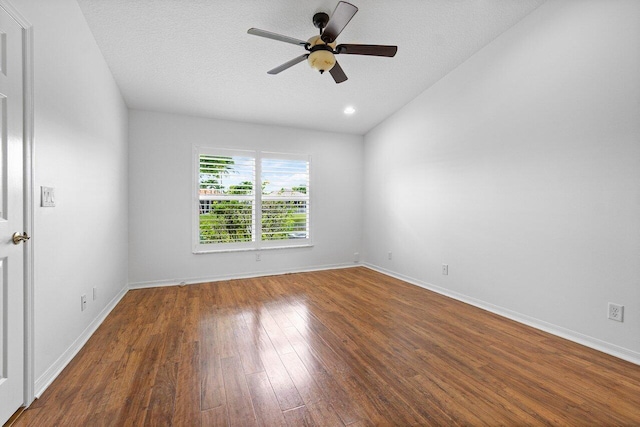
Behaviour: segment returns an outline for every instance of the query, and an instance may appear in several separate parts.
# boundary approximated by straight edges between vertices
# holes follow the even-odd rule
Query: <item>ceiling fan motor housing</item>
[[[320,32],[322,32],[322,29],[325,28],[330,18],[328,14],[323,12],[320,12],[313,15],[313,23],[315,27],[320,29]]]
[[[327,44],[323,41],[319,35],[313,37],[308,40],[310,54],[307,59],[311,67],[321,73],[321,74],[332,69],[336,62],[336,60],[333,52],[336,47],[336,43],[335,42]]]

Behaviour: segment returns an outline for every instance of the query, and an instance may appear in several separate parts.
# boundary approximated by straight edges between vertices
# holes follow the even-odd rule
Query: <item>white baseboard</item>
[[[235,274],[214,276],[198,277],[183,279],[175,279],[130,283],[129,286],[130,289],[138,289],[179,285],[204,283],[238,279],[243,279],[286,274],[307,272],[347,268],[362,266],[358,263],[346,263],[344,264],[336,264],[316,266],[305,267],[297,269],[277,270],[269,270],[253,272],[245,274]]]
[[[618,346],[578,332],[531,317],[490,303],[436,286],[368,263],[363,263],[362,266],[403,281],[474,306],[501,316],[557,336],[577,343],[638,365],[640,365],[640,353],[634,351],[623,347]]]
[[[39,398],[46,389],[58,376],[66,366],[67,366],[106,318],[128,291],[128,287],[124,286],[121,290],[107,305],[99,314],[85,329],[82,333],[58,359],[36,380],[34,388],[36,397]]]

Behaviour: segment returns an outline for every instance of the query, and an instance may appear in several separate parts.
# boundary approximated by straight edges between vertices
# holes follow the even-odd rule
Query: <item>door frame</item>
[[[23,40],[22,44],[23,58],[23,142],[24,150],[23,154],[24,222],[24,230],[29,236],[33,236],[34,232],[34,112],[34,61],[33,26],[9,0],[0,0],[0,5],[19,25],[22,29]],[[34,317],[34,238],[24,245],[24,387],[23,406],[28,407],[35,398]]]

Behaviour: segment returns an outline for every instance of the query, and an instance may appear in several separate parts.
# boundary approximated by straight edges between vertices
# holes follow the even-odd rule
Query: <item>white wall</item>
[[[367,264],[420,284],[640,363],[640,18],[640,2],[633,0],[554,1],[549,1],[365,136],[365,161],[364,244]],[[606,319],[608,301],[625,305],[624,324]],[[449,276],[441,275],[441,264],[449,264]],[[387,251],[393,251],[393,260],[387,260]]]
[[[181,116],[132,110],[129,119],[130,158],[129,219],[129,280],[131,286],[149,286],[163,284],[191,283],[230,277],[248,276],[340,266],[353,265],[354,253],[359,251],[361,240],[361,229],[363,136],[358,136]],[[313,248],[261,250],[261,261],[256,261],[255,252],[240,252],[205,254],[192,254],[193,169],[192,150],[193,145],[211,147],[311,154],[311,180]]]
[[[122,295],[127,283],[127,108],[75,0],[12,0],[15,5],[34,27],[35,89],[35,172],[36,202],[33,239],[35,264],[35,365],[36,393],[40,392],[67,362],[117,298]],[[57,206],[52,208],[39,207],[40,186],[55,186]],[[83,293],[88,296],[88,307],[83,313],[80,308],[80,297]],[[92,301],[92,287],[98,287],[98,300]]]

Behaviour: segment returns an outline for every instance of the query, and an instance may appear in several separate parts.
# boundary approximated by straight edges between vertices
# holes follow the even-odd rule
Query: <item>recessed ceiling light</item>
[[[355,108],[351,106],[349,106],[344,109],[344,114],[349,115],[351,115],[355,113]]]

